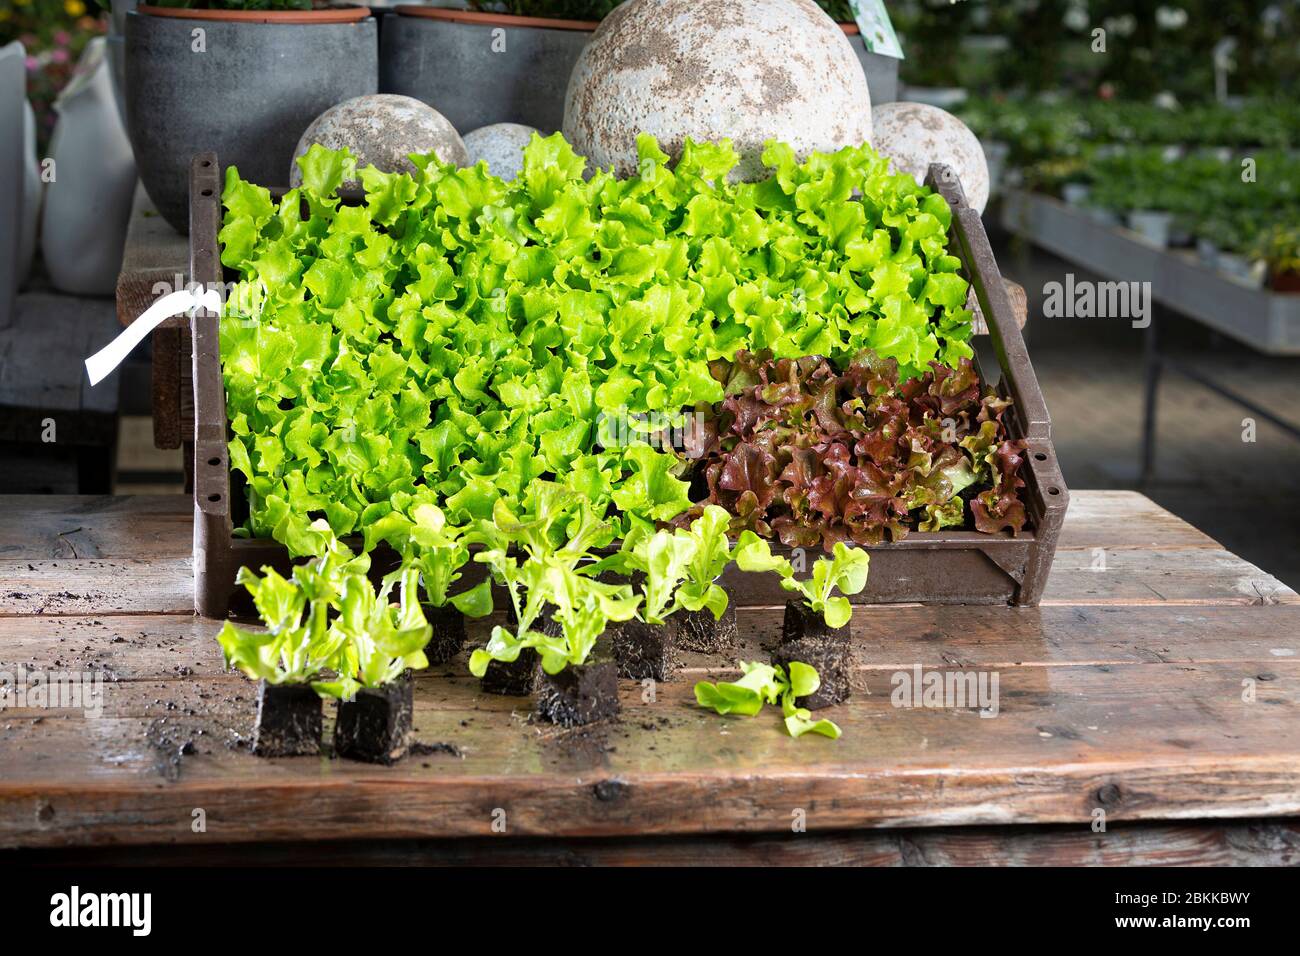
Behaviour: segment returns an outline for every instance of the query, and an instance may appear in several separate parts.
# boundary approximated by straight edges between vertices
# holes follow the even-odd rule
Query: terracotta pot
[[[1270,283],[1271,287],[1275,292],[1296,293],[1300,293],[1300,272],[1288,272],[1286,273],[1276,274],[1272,275]]]
[[[235,165],[245,179],[269,186],[282,185],[299,137],[318,115],[343,100],[378,92],[378,26],[365,7],[315,11],[244,11],[163,9],[145,6],[126,16],[126,97],[128,128],[141,180],[160,213],[179,231],[188,232],[188,183],[190,159],[197,152],[214,150],[224,166]],[[203,52],[194,50],[201,36]]]
[[[292,24],[296,23],[305,24],[351,23],[363,20],[370,15],[370,10],[362,6],[347,6],[308,10],[252,10],[196,9],[141,5],[136,8],[139,12],[152,16],[180,19],[257,23]]]

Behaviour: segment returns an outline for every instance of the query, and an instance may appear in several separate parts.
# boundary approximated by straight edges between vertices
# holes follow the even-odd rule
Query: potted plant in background
[[[418,98],[443,113],[462,134],[496,123],[525,124],[546,134],[561,128],[566,90],[575,61],[596,28],[622,0],[508,0],[503,4],[471,0],[466,9],[407,4],[395,6],[393,15],[386,16],[381,33],[380,90]],[[869,52],[858,36],[858,28],[844,0],[816,0],[852,38],[852,44],[868,78],[873,104],[896,99],[897,60]]]
[[[266,185],[282,185],[300,135],[318,115],[342,100],[378,92],[377,25],[364,6],[315,7],[307,0],[167,0],[168,6],[142,5],[125,16],[127,125],[142,182],[158,210],[177,231],[188,232],[188,189],[190,160],[197,151],[215,150],[223,165],[236,165],[246,179]]]
[[[1276,225],[1261,235],[1256,245],[1256,256],[1266,262],[1269,285],[1275,292],[1300,293],[1300,228],[1293,225]]]
[[[400,4],[385,20],[381,40],[380,90],[418,98],[445,115],[462,134],[493,124],[508,122],[531,126],[549,134],[562,124],[565,92],[574,62],[603,17],[617,5],[619,0],[510,0],[504,12],[489,11],[476,4],[474,10]]]

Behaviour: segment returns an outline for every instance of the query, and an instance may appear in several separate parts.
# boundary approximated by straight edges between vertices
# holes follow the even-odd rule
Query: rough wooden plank
[[[1015,609],[980,607],[895,607],[857,608],[854,618],[856,668],[890,673],[911,667],[1007,670],[1019,667],[1097,667],[1133,663],[1252,663],[1263,674],[1274,661],[1300,660],[1300,606],[1279,605],[1249,608],[1231,607],[1164,608],[1160,607],[1110,607]],[[224,669],[215,636],[218,622],[191,616],[155,615],[45,616],[38,617],[0,617],[0,668],[95,670],[114,681],[220,677]],[[781,611],[740,610],[740,643],[726,659],[683,651],[681,681],[691,681],[734,666],[734,660],[765,659],[780,635]],[[421,680],[467,673],[463,656],[420,675]],[[469,646],[484,642],[498,615],[468,625]]]
[[[0,846],[491,835],[494,809],[504,809],[510,835],[580,836],[788,830],[795,811],[804,811],[810,831],[858,827],[1090,822],[1094,809],[1105,809],[1108,821],[1270,816],[1300,813],[1300,661],[1274,664],[1254,703],[1242,702],[1240,665],[1125,664],[1101,668],[1020,668],[1002,675],[1000,715],[986,721],[970,710],[894,708],[887,674],[869,674],[869,689],[833,711],[846,736],[839,741],[785,738],[774,711],[754,719],[722,719],[695,706],[687,684],[661,684],[653,703],[630,681],[622,686],[624,716],[617,722],[569,733],[530,724],[515,700],[482,696],[471,678],[418,681],[415,725],[421,741],[453,744],[457,753],[434,752],[385,768],[319,758],[261,761],[243,750],[256,707],[250,684],[208,680],[111,683],[101,718],[6,716],[0,727]],[[207,810],[207,833],[195,836],[189,828],[195,806]]]
[[[563,839],[495,837],[489,840],[383,840],[220,845],[110,846],[7,851],[0,863],[53,865],[212,866],[328,866],[351,865],[406,866],[1270,866],[1300,866],[1300,821],[1271,819],[1236,822],[1199,822],[1193,825],[1149,823],[1108,826],[1105,832],[1094,832],[1090,826],[988,827],[839,831],[809,834],[742,834],[614,839]]]
[[[181,420],[179,390],[181,335],[178,328],[159,328],[152,335],[153,344],[151,382],[154,431],[154,442],[157,448],[170,449],[180,448],[184,438]]]
[[[184,495],[115,496],[74,496],[32,495],[7,497],[0,505],[0,559],[23,561],[50,559],[120,558],[189,559],[191,551],[192,502]]]
[[[92,438],[79,437],[77,416],[113,417],[117,409],[119,375],[116,371],[98,385],[90,388],[82,361],[108,343],[118,331],[107,303],[91,298],[36,291],[20,295],[13,323],[0,340],[0,409],[37,411],[35,432],[39,434],[41,417],[54,417],[58,426],[58,442],[96,442],[101,429],[97,424]],[[3,435],[13,441],[16,435]]]
[[[175,232],[156,211],[143,187],[138,185],[133,202],[116,290],[117,317],[121,325],[130,325],[158,298],[160,289],[165,285],[168,292],[181,288],[188,279],[188,237]],[[180,320],[173,321],[179,328]]]
[[[1201,548],[1222,549],[1222,545],[1209,536],[1140,493],[1121,490],[1072,490],[1070,503],[1058,544],[1058,550],[1108,548],[1176,549],[1181,548]]]
[[[184,288],[188,280],[189,253],[188,237],[178,234],[157,213],[142,186],[137,186],[124,248],[123,260],[116,287],[116,317],[121,325],[130,325],[162,294]],[[155,421],[155,442],[159,448],[177,448],[184,437],[181,420],[182,388],[181,365],[188,365],[188,352],[182,353],[181,329],[185,319],[175,316],[153,333],[152,397]]]
[[[1106,548],[1098,552],[1074,549],[1057,552],[1042,601],[1043,605],[1142,604],[1187,605],[1300,603],[1300,596],[1273,576],[1226,550],[1206,549],[1154,550],[1142,548]]]
[[[137,558],[39,560],[0,560],[0,616],[140,614],[193,614],[193,578],[190,559],[153,560],[142,556]]]

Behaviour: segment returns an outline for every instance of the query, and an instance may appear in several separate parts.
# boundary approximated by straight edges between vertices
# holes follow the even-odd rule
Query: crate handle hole
[[[211,166],[211,161],[202,161],[201,165],[203,168],[207,168]]]
[[[207,499],[211,502],[217,502],[221,500],[221,494],[210,494]]]
[[[219,466],[221,463],[221,459],[217,457],[209,458],[207,463],[211,466]]]
[[[1048,488],[1048,495],[1058,496],[1061,492],[1059,488],[1055,487]]]
[[[1047,454],[1040,452],[1034,455],[1035,460],[1039,461],[1043,461],[1047,460]]]
[[[213,191],[209,188],[210,189],[205,189],[201,190],[200,195],[205,197],[209,197],[213,195]]]

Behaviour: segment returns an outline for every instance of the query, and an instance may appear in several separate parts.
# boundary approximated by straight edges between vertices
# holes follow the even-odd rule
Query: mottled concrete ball
[[[465,144],[453,126],[441,113],[417,99],[401,95],[379,94],[358,97],[344,101],[324,112],[311,123],[298,142],[290,171],[290,186],[298,187],[303,179],[296,158],[305,154],[314,142],[330,149],[348,148],[356,158],[358,170],[372,164],[383,172],[414,172],[415,168],[407,157],[411,154],[435,153],[442,161],[464,166],[468,160]],[[344,185],[359,185],[355,180]]]
[[[503,180],[510,181],[516,178],[522,169],[523,161],[522,152],[533,134],[539,132],[534,127],[513,123],[498,123],[478,128],[464,137],[464,144],[469,156],[468,165],[473,165],[481,160],[486,162],[490,171]]]
[[[989,194],[989,175],[986,159],[979,140],[961,120],[940,108],[920,103],[894,102],[874,107],[873,112],[874,146],[879,153],[890,160],[896,170],[909,173],[920,183],[924,182],[930,162],[946,163],[956,172],[969,205],[978,212],[983,213]]]
[[[753,179],[766,175],[759,159],[765,139],[787,141],[801,156],[871,141],[870,99],[864,73],[845,33],[811,0],[630,0],[615,9],[600,25],[574,66],[567,91],[563,132],[573,147],[599,169],[612,165],[621,176],[636,172],[636,135],[643,131],[655,134],[664,150],[676,159],[687,136],[699,142],[729,138],[742,159],[732,178]]]

